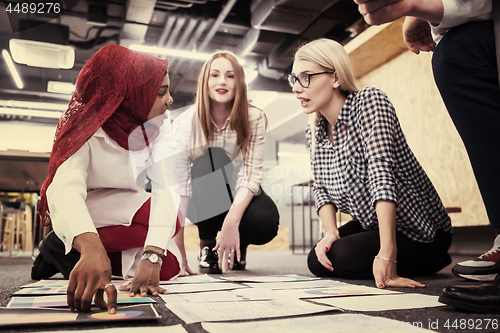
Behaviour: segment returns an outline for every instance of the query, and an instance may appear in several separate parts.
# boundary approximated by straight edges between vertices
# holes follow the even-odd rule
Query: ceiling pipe
[[[164,47],[166,39],[170,33],[171,30],[176,20],[176,16],[172,16],[174,15],[168,17],[161,35],[157,43],[157,47]]]
[[[197,51],[203,51],[212,39],[215,34],[220,27],[227,16],[235,4],[237,0],[229,0],[226,5],[220,13],[207,34],[201,45],[196,48]],[[190,61],[187,67],[187,71],[176,81],[178,82],[176,88],[173,92],[177,91],[177,87],[181,86],[186,79],[186,78],[190,76],[191,72],[194,70],[192,65],[194,61]]]
[[[158,0],[156,5],[164,5],[168,7],[168,6],[184,8],[189,8],[193,6],[193,3],[186,3],[174,1],[162,1]]]
[[[175,23],[175,25],[165,45],[166,48],[173,48],[173,46],[186,20],[186,18],[184,17],[178,17]]]
[[[201,20],[198,25],[193,35],[189,40],[185,46],[182,42],[186,42],[188,40],[182,38],[178,45],[179,48],[184,48],[189,51],[191,50],[200,37],[207,27],[210,21],[205,20]],[[171,78],[176,77],[179,72],[180,72],[182,67],[187,61],[186,59],[178,59],[172,68],[174,69],[170,72]],[[171,92],[176,93],[180,86],[177,79],[173,80],[171,79]],[[183,35],[187,37],[187,34]]]
[[[198,51],[203,51],[208,44],[212,39],[215,34],[220,27],[227,16],[237,1],[238,0],[229,0],[228,2],[219,15],[212,26],[204,40],[202,44],[198,47]]]

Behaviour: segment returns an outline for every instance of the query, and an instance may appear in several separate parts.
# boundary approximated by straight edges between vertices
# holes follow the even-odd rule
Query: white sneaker
[[[452,268],[452,272],[459,277],[471,280],[480,281],[493,281],[498,274],[500,274],[500,235],[498,235],[494,241],[492,249],[478,257],[477,259],[461,262],[457,264]]]

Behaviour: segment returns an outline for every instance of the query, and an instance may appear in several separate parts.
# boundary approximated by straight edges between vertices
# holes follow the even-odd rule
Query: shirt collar
[[[228,116],[225,121],[223,126],[221,127],[223,128],[219,128],[216,124],[212,117],[211,116],[211,120],[216,129],[219,129],[217,130],[221,131],[225,130],[228,125],[228,124],[230,120],[230,116]]]
[[[352,112],[350,111],[353,100],[356,94],[351,92],[348,96],[342,108],[338,118],[336,122],[340,122],[344,124],[348,127],[352,121]],[[322,116],[318,123],[316,127],[316,139],[321,141],[321,138],[327,138],[327,122],[326,118]]]

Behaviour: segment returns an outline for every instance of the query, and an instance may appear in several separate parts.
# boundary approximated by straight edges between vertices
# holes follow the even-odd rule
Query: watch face
[[[158,261],[159,257],[155,254],[154,253],[150,255],[149,260],[153,263],[159,262]]]

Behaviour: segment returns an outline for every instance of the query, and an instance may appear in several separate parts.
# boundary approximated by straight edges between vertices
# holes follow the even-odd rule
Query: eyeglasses
[[[288,77],[289,86],[293,88],[294,84],[298,81],[300,85],[304,88],[308,88],[310,84],[310,78],[313,76],[323,74],[332,74],[335,72],[321,72],[317,73],[314,73],[310,74],[306,73],[302,73],[297,76],[293,74],[289,74]]]

